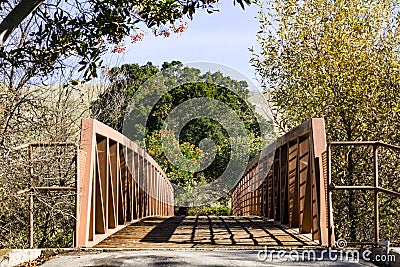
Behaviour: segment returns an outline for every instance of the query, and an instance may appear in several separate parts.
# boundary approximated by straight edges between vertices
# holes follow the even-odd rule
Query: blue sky
[[[257,84],[254,78],[255,77],[253,69],[250,65],[249,60],[251,55],[247,48],[253,46],[257,46],[256,39],[256,33],[258,30],[258,22],[256,18],[258,7],[254,5],[248,7],[243,11],[240,6],[234,6],[232,0],[224,0],[218,6],[219,12],[216,12],[211,15],[204,11],[198,10],[195,15],[192,21],[189,21],[188,29],[181,34],[174,34],[167,38],[153,36],[150,30],[145,30],[145,36],[143,41],[132,44],[127,43],[127,48],[126,53],[118,57],[117,63],[135,63],[144,64],[149,61],[159,66],[166,61],[178,60],[184,63],[199,62],[212,62],[226,65],[237,70]]]

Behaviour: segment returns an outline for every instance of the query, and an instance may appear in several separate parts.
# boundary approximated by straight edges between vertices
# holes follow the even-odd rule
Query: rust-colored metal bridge
[[[372,244],[379,242],[379,194],[387,194],[398,197],[400,193],[380,187],[378,173],[378,146],[384,146],[399,152],[400,148],[378,142],[338,142],[326,143],[324,120],[316,118],[307,121],[278,139],[250,163],[232,192],[232,216],[206,216],[188,217],[174,216],[174,190],[166,175],[150,155],[126,137],[107,126],[93,119],[82,119],[81,141],[76,150],[76,188],[51,187],[47,188],[35,188],[32,183],[30,190],[76,190],[76,220],[75,247],[97,247],[142,248],[157,247],[186,248],[223,247],[246,248],[253,246],[301,247],[308,246],[335,246],[332,201],[331,195],[333,190],[371,190],[375,192],[374,219],[375,239]],[[374,168],[374,184],[367,186],[334,186],[331,182],[331,146],[373,146]],[[18,148],[31,150],[36,146],[74,145],[69,143],[32,143]],[[31,231],[30,246],[33,247],[33,199],[31,199]]]

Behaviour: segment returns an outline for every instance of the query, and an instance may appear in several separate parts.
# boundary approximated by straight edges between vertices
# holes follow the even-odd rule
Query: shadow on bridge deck
[[[174,216],[172,217],[159,217],[147,218],[139,222],[130,225],[118,232],[114,234],[95,246],[97,248],[175,248],[220,248],[249,249],[260,246],[292,248],[316,246],[316,244],[306,237],[271,221],[266,221],[259,217],[216,216]]]

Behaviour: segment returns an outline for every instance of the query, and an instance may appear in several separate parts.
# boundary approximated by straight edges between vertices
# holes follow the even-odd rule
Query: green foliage
[[[198,177],[194,177],[194,170],[200,166],[200,161],[204,156],[203,152],[192,144],[185,142],[179,144],[172,133],[165,130],[163,131],[155,132],[150,136],[148,136],[147,141],[148,154],[153,157],[163,170],[164,172],[168,174],[168,179],[175,184],[184,187],[193,187],[201,184],[204,182]],[[178,153],[182,153],[186,159],[190,161],[179,161]],[[176,156],[172,159],[168,159],[166,155],[165,151],[169,151],[168,155]],[[171,146],[165,147],[162,143],[163,139]],[[171,161],[177,163],[180,168],[176,167]],[[192,169],[193,171],[186,171]]]
[[[271,127],[271,123],[258,118],[252,105],[248,104],[247,100],[249,96],[248,85],[245,81],[237,81],[218,72],[213,73],[209,72],[203,74],[199,69],[184,66],[180,61],[174,61],[170,63],[164,63],[156,75],[151,75],[155,70],[150,62],[146,66],[130,65],[123,65],[119,68],[113,68],[110,73],[111,87],[92,104],[93,117],[102,121],[120,131],[124,130],[124,134],[147,149],[161,166],[171,181],[180,186],[175,188],[175,204],[180,205],[194,205],[219,193],[228,192],[229,182],[234,183],[239,173],[227,173],[228,166],[232,166],[232,157],[241,158],[245,163],[258,153],[263,142],[260,121],[267,126],[263,128]],[[170,147],[165,147],[163,142],[170,138],[169,134],[163,137],[164,129],[171,130],[177,128],[171,125],[180,120],[185,123],[179,133],[174,133],[176,140],[170,140]],[[197,99],[202,100],[172,120],[170,115],[181,105]],[[201,186],[206,186],[217,180],[223,174],[226,178],[222,182],[213,184],[207,193],[202,192],[200,198],[196,190]],[[195,157],[195,163],[191,153],[197,149],[201,149],[205,151],[201,158]],[[233,154],[232,146],[247,146],[250,144],[251,155],[244,149],[236,149]],[[222,105],[232,113],[228,114],[218,108]],[[177,151],[173,151],[179,147],[186,152],[182,155]],[[235,115],[242,124],[232,122]],[[231,127],[230,132],[226,129],[226,123]],[[240,136],[235,136],[236,133],[244,133]],[[150,65],[152,71],[146,71]],[[204,114],[199,117],[193,114]],[[121,127],[123,122],[126,128]]]
[[[123,127],[123,122],[128,106],[133,95],[148,78],[154,75],[160,70],[150,62],[140,67],[138,64],[126,64],[119,67],[115,67],[110,70],[108,75],[111,85],[108,89],[101,93],[97,99],[90,104],[90,108],[93,115],[98,120],[121,132]]]
[[[399,62],[400,28],[397,1],[382,0],[370,2],[361,0],[341,1],[331,1],[315,0],[310,1],[282,0],[260,3],[259,21],[261,26],[257,38],[261,48],[259,52],[253,51],[252,64],[256,69],[275,107],[276,120],[283,132],[311,117],[325,117],[328,140],[380,140],[396,144],[400,144],[400,116],[399,93],[400,69]],[[367,218],[371,218],[371,208],[368,194],[341,192],[335,195],[335,222],[338,229],[338,235],[353,241],[371,240],[370,224]],[[371,153],[351,147],[335,151],[334,159],[341,163],[334,166],[334,178],[349,185],[366,183],[371,186],[370,179]],[[399,185],[399,172],[392,166],[389,160],[381,161],[382,169],[386,169],[382,183]],[[382,218],[383,224],[390,228],[400,218],[390,216]],[[391,238],[399,239],[398,235],[392,232]],[[382,213],[387,213],[386,208],[381,207]],[[398,211],[399,204],[393,208]],[[387,228],[381,230],[387,233]]]
[[[194,68],[186,67],[179,61],[174,61],[170,63],[165,62],[159,70],[163,73],[162,82],[149,80],[144,84],[142,83],[155,74],[158,69],[150,63],[143,66],[132,64],[123,65],[118,68],[112,68],[110,72],[110,80],[112,84],[109,90],[103,93],[91,106],[93,117],[122,132],[122,125],[132,97],[140,86],[151,92],[168,88],[172,89],[163,95],[154,107],[146,105],[146,97],[135,106],[130,108],[128,119],[135,122],[146,116],[147,112],[151,110],[150,114],[147,118],[146,131],[147,135],[146,144],[147,149],[155,144],[155,136],[160,134],[163,129],[165,121],[173,109],[183,102],[200,97],[221,101],[237,114],[245,126],[248,136],[251,146],[251,157],[259,153],[262,143],[261,132],[259,121],[263,122],[267,127],[271,127],[270,123],[256,117],[253,105],[249,105],[246,101],[249,96],[248,85],[245,81],[237,81],[218,72],[202,74],[200,70]],[[179,181],[179,184],[191,185],[194,181],[204,183],[211,182],[220,176],[224,171],[229,161],[231,149],[230,144],[234,142],[244,142],[249,140],[239,140],[229,136],[220,123],[209,118],[202,117],[191,120],[180,132],[179,139],[179,144],[191,144],[192,148],[199,147],[203,139],[208,138],[214,142],[216,153],[214,160],[207,168],[193,174],[193,181]],[[187,175],[182,174],[166,165],[167,175],[173,177],[178,181],[178,176],[182,175],[180,179],[187,179]],[[164,158],[158,156],[157,151],[153,151],[159,164],[164,165]],[[205,157],[210,156],[205,153]]]
[[[201,207],[190,207],[187,211],[187,215],[190,216],[202,216],[207,215],[226,216],[230,216],[232,213],[232,211],[230,207],[224,206],[203,206]]]

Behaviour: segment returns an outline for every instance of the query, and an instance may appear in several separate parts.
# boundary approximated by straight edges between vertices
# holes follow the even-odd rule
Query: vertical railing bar
[[[155,210],[155,214],[156,216],[160,215],[158,213],[158,203],[159,199],[158,194],[159,193],[158,188],[158,182],[159,180],[158,171],[159,170],[155,169],[155,180],[154,195],[155,203],[154,201]]]
[[[138,182],[137,180],[138,186],[138,219],[141,219],[142,217],[142,201],[141,197],[142,193],[141,192],[142,188],[143,172],[142,168],[143,164],[143,160],[141,156],[141,152],[138,152],[138,163],[137,167],[138,171]]]
[[[109,162],[110,144],[108,136],[106,139],[106,148],[104,153],[106,153],[105,157],[103,157],[103,161],[105,158],[105,166],[106,164],[105,172],[106,178],[105,176],[106,181],[105,188],[105,204],[103,204],[103,207],[105,207],[104,214],[105,215],[104,217],[105,223],[104,221],[105,229],[105,233],[107,233],[109,227],[108,223],[109,213],[109,182],[110,184],[109,178],[110,180],[109,169],[110,167]]]
[[[295,218],[294,223],[295,221],[294,225],[297,229],[298,228],[300,227],[299,222],[300,224],[300,190],[299,186],[300,182],[300,140],[298,136],[296,139],[296,169],[294,183],[294,187],[293,208],[292,221],[293,223],[293,218]]]
[[[114,200],[116,204],[115,203],[116,210],[115,214],[116,218],[116,227],[118,227],[119,223],[119,215],[120,217],[119,211],[120,207],[119,200],[121,191],[120,188],[120,168],[121,164],[120,151],[121,144],[118,142],[117,142],[116,161],[116,178],[115,176],[116,182],[116,186],[115,190],[116,190],[115,198]]]
[[[328,142],[326,154],[327,156],[327,192],[328,200],[327,198],[328,212],[328,241],[329,247],[332,247],[336,244],[333,244],[334,240],[333,217],[332,194],[332,192],[330,188],[332,181],[332,172],[331,167],[332,169],[331,163],[332,165],[331,158],[331,144],[329,143]]]
[[[135,156],[135,152],[133,149],[131,152],[130,168],[131,176],[131,221],[133,221],[136,216],[134,213],[135,211],[135,198],[134,200],[135,192],[135,171],[134,164]]]
[[[156,181],[157,177],[156,174],[156,170],[154,166],[155,165],[151,165],[153,166],[152,171],[152,203],[152,207],[153,209],[152,214],[153,216],[156,215]]]
[[[152,197],[151,199],[152,191],[152,166],[149,160],[148,163],[148,216],[152,216]]]
[[[79,217],[79,210],[78,197],[80,185],[80,150],[78,145],[76,145],[76,156],[75,175],[75,185],[76,189],[75,194],[75,230],[73,246],[75,248],[79,247],[78,246],[78,227],[80,218]]]
[[[31,144],[29,144],[29,151],[30,171],[30,190],[29,194],[30,198],[30,215],[29,219],[30,223],[30,229],[29,233],[30,237],[29,244],[29,248],[31,248],[32,249],[34,245],[34,216],[33,212],[34,208],[34,204],[33,180],[34,173],[33,166],[33,148]]]
[[[379,194],[378,187],[379,187],[378,166],[378,149],[377,145],[373,145],[373,149],[374,171],[374,224],[375,238],[375,242],[378,243],[379,241]]]

